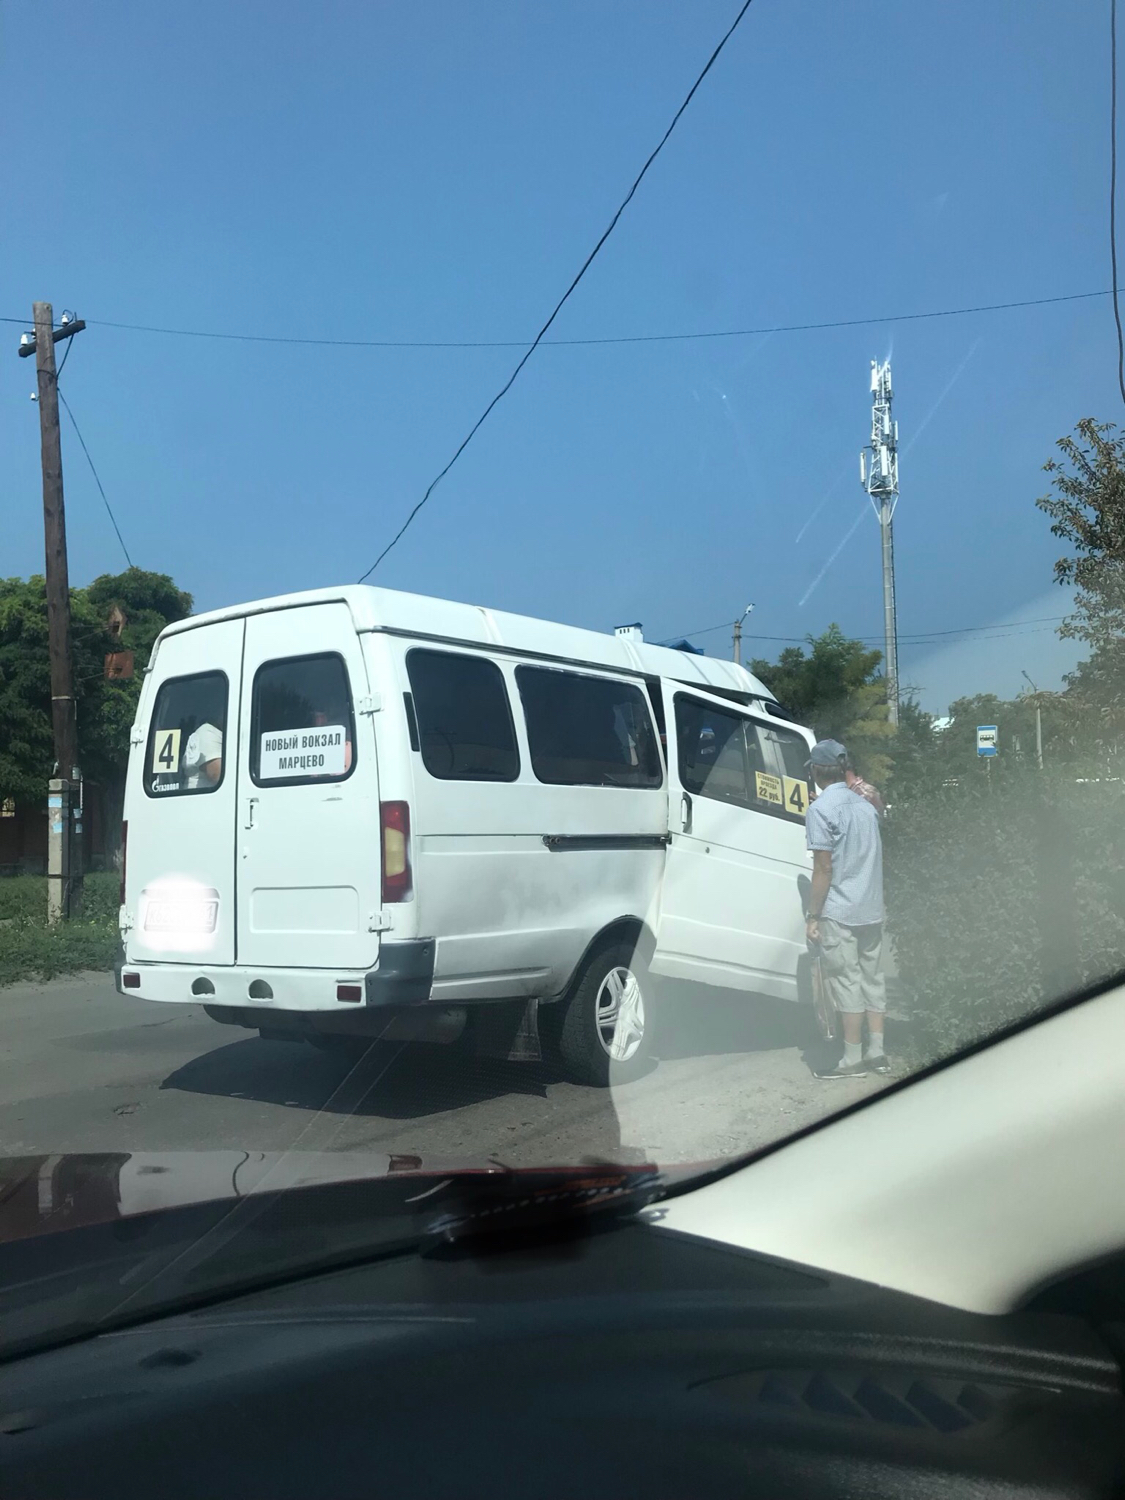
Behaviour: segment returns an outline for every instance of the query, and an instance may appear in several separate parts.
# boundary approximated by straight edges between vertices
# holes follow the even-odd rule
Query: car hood
[[[515,1169],[495,1160],[447,1163],[411,1155],[375,1153],[272,1153],[222,1150],[197,1152],[95,1153],[0,1158],[0,1359],[160,1314],[190,1309],[261,1287],[351,1264],[406,1255],[502,1258],[506,1249],[550,1244],[562,1255],[578,1254],[583,1237],[626,1221],[690,1179],[698,1181],[698,1168],[661,1174],[653,1165],[594,1161],[570,1167]]]
[[[198,1204],[217,1203],[327,1184],[401,1179],[407,1176],[439,1177],[504,1173],[505,1168],[494,1162],[467,1163],[424,1159],[418,1155],[357,1152],[265,1152],[230,1149],[226,1150],[113,1153],[70,1153],[0,1158],[0,1243],[77,1227],[95,1225]]]
[[[555,1167],[514,1169],[493,1158],[477,1160],[431,1158],[408,1153],[268,1151],[220,1150],[113,1153],[71,1153],[0,1157],[0,1245],[69,1229],[96,1226],[202,1205],[228,1205],[247,1199],[347,1184],[385,1185],[375,1200],[420,1203],[432,1195],[434,1208],[506,1186],[505,1196],[559,1185],[580,1193],[588,1183],[639,1181],[654,1174],[653,1164],[622,1165],[598,1161]],[[681,1183],[713,1168],[714,1163],[685,1164],[660,1174],[666,1187]]]

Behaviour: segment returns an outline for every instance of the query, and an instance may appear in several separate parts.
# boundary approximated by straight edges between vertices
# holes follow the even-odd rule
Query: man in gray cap
[[[844,1055],[836,1067],[817,1072],[817,1077],[829,1079],[861,1077],[870,1072],[885,1074],[891,1070],[884,1049],[885,982],[882,970],[882,925],[884,917],[881,839],[878,814],[868,799],[851,791],[846,781],[847,751],[837,740],[822,740],[812,748],[808,765],[819,791],[805,818],[807,846],[814,854],[814,866],[807,918],[807,938],[820,951],[822,970],[843,1022]],[[867,1022],[867,1052],[863,1051],[864,1016]]]

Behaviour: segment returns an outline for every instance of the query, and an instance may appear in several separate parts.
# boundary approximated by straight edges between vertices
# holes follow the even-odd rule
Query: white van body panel
[[[520,764],[516,781],[467,783],[430,777],[419,763],[415,767],[412,807],[417,921],[421,932],[438,934],[433,997],[445,1001],[556,995],[563,990],[593,936],[620,918],[645,917],[654,906],[661,876],[667,820],[667,790],[544,784],[534,774],[513,660],[496,657],[511,703]],[[404,691],[408,691],[407,659],[411,642],[394,642]],[[622,847],[580,847],[581,839],[608,840],[621,836]],[[581,674],[592,678],[611,675],[591,668]],[[650,848],[637,846],[647,836]]]
[[[684,791],[677,778],[676,698],[711,704],[725,714],[736,714],[759,726],[769,722],[764,718],[704,692],[663,684],[672,781],[669,812],[670,845],[664,873],[656,950],[652,963],[653,972],[705,984],[750,990],[796,1000],[798,959],[805,950],[802,889],[811,880],[812,856],[806,851],[804,825]]]
[[[189,618],[162,632],[138,715],[127,793],[127,897],[123,911],[124,963],[140,972],[140,996],[197,1002],[201,983],[209,1005],[355,1015],[356,1004],[336,999],[336,984],[361,984],[392,962],[380,956],[425,941],[432,943],[432,1003],[441,1004],[559,996],[599,933],[621,920],[647,928],[655,945],[654,969],[680,978],[795,997],[797,958],[804,946],[798,879],[809,867],[801,825],[695,796],[692,827],[684,827],[671,706],[680,684],[725,708],[768,718],[769,692],[741,666],[616,636],[390,590],[351,586],[279,597]],[[535,777],[516,674],[522,664],[633,683],[665,710],[668,763],[661,787],[550,784]],[[255,674],[265,663],[328,652],[344,658],[355,704],[355,764],[348,778],[328,785],[268,785],[253,773],[251,725]],[[408,657],[416,649],[485,658],[502,674],[510,703],[520,766],[512,781],[444,780],[426,770],[403,703],[411,690]],[[229,754],[221,785],[205,797],[152,798],[140,776],[156,690],[169,676],[219,669],[231,680]],[[137,898],[165,867],[219,893],[219,921],[209,950],[161,951],[137,937]],[[410,899],[382,905],[379,800],[409,805],[413,889]]]
[[[164,794],[158,799],[144,791],[144,776],[149,760],[159,752],[168,732],[180,733],[177,723],[155,724],[150,720],[157,703],[156,685],[196,674],[220,672],[228,679],[228,704],[236,704],[240,688],[244,621],[230,618],[203,632],[160,636],[139,707],[139,717],[127,769],[125,815],[133,836],[127,851],[128,887],[123,917],[127,957],[134,963],[229,965],[235,962],[235,921],[236,911],[234,831],[237,805],[237,782],[228,758],[223,778],[214,790],[202,795]],[[178,911],[186,920],[172,920]]]
[[[238,764],[239,806],[236,827],[238,898],[237,952],[243,965],[364,970],[376,966],[379,950],[380,866],[379,785],[366,666],[347,604],[331,602],[305,608],[258,615],[246,621]],[[343,656],[356,712],[352,770],[344,781],[290,785],[252,776],[252,699],[256,674],[263,664],[322,654]]]

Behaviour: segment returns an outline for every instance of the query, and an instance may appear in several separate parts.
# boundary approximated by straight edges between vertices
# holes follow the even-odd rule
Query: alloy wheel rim
[[[643,1041],[645,1026],[644,996],[639,981],[631,969],[618,965],[607,973],[598,990],[596,1005],[596,1027],[601,1046],[611,1061],[626,1062],[635,1056]]]

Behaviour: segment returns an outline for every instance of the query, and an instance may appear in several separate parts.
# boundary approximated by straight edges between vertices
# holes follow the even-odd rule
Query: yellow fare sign
[[[809,801],[808,786],[804,780],[785,776],[783,780],[784,788],[784,804],[786,811],[804,818],[808,809]]]
[[[783,806],[783,792],[782,779],[775,775],[758,771],[755,775],[757,800],[779,807]]]

